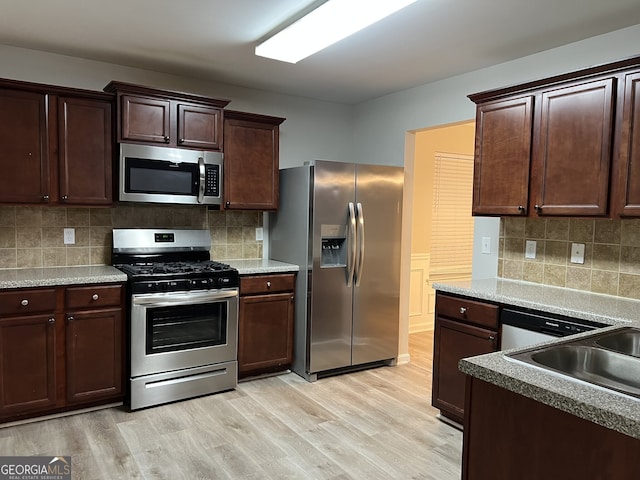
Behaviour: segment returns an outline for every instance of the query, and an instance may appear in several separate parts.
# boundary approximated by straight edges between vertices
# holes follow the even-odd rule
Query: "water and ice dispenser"
[[[341,225],[329,225],[323,224],[321,228],[321,259],[320,264],[321,268],[340,267],[346,267],[347,261],[347,252],[348,240],[346,234],[346,227]]]

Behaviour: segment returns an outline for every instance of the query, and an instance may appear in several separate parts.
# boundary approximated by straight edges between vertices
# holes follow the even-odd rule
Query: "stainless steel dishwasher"
[[[526,347],[556,338],[588,331],[608,326],[602,323],[532,310],[511,308],[503,308],[501,314],[501,350]]]

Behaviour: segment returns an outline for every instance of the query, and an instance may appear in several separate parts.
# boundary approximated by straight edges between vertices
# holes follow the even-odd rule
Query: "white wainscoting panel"
[[[430,297],[433,297],[433,290],[429,284],[429,272],[430,254],[412,254],[411,259],[410,282],[409,329],[409,333],[419,332],[433,329],[434,324],[433,313],[433,300],[430,301]]]

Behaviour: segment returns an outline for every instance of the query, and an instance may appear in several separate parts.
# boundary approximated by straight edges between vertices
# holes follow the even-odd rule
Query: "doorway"
[[[414,132],[413,197],[411,223],[411,261],[409,287],[409,333],[432,330],[435,296],[431,285],[435,281],[471,279],[474,228],[471,213],[474,144],[475,136],[475,120],[462,122],[434,127]]]

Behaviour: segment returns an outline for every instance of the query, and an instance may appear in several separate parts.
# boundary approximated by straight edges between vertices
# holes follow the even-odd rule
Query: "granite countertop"
[[[127,282],[127,275],[111,266],[103,265],[97,265],[95,266],[61,267],[43,268],[7,269],[0,269],[0,289],[6,289],[34,287],[85,284]]]
[[[298,265],[267,259],[252,259],[250,260],[225,260],[225,262],[239,271],[240,275],[262,274],[277,273],[291,273],[300,271]]]
[[[608,389],[572,379],[563,375],[522,363],[504,355],[530,348],[526,347],[467,358],[460,361],[459,366],[461,371],[472,376],[627,435],[640,439],[640,400]],[[597,331],[614,330],[622,326],[640,326],[640,301],[524,282],[500,279],[437,283],[433,285],[436,290],[494,302],[524,307],[596,321],[611,325]],[[571,338],[592,336],[595,332],[587,332],[576,335]],[[551,344],[567,341],[563,338],[544,343]]]

